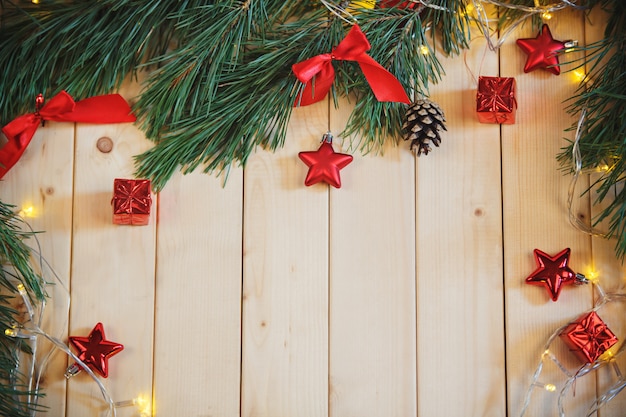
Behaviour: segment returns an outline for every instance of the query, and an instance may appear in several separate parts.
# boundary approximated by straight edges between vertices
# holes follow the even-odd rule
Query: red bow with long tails
[[[1,179],[19,159],[24,152],[42,121],[74,122],[97,123],[102,124],[109,123],[134,122],[136,119],[132,112],[130,107],[123,97],[118,94],[96,96],[75,102],[67,92],[61,91],[34,113],[19,116],[1,129],[9,141],[0,149],[0,177]]]
[[[359,65],[378,101],[400,102],[408,104],[410,101],[400,82],[388,71],[366,53],[371,48],[370,44],[358,25],[354,25],[347,35],[331,53],[322,54],[292,65],[292,69],[296,76],[305,86],[301,95],[296,101],[296,105],[306,106],[322,100],[329,91],[334,80],[335,72],[331,60],[356,61]],[[311,81],[314,77],[315,91],[313,91]]]

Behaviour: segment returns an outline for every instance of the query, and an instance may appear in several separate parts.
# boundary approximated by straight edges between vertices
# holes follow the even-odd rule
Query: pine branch
[[[25,417],[30,416],[35,406],[29,403],[28,399],[31,395],[40,393],[31,393],[26,385],[24,376],[18,373],[19,351],[29,354],[28,345],[24,344],[21,339],[8,337],[4,333],[4,329],[10,328],[16,323],[20,322],[19,313],[10,306],[14,297],[6,294],[7,289],[12,294],[17,293],[17,284],[23,284],[30,296],[41,302],[45,296],[41,278],[34,270],[31,265],[30,250],[23,241],[33,234],[25,231],[21,219],[15,215],[15,207],[0,202],[0,260],[2,264],[0,271],[0,313],[0,379],[0,415],[6,416]]]
[[[449,1],[439,4],[431,3],[438,8],[426,8],[421,11],[390,9],[376,9],[364,12],[365,18],[362,26],[372,45],[371,56],[393,73],[407,91],[413,91],[413,97],[427,95],[429,84],[438,82],[445,71],[434,53],[435,36],[440,35],[442,48],[446,54],[458,54],[460,49],[469,47],[469,21],[467,16],[455,12],[464,7],[464,1]],[[397,142],[402,136],[402,127],[406,106],[399,103],[379,103],[370,91],[363,77],[359,77],[356,90],[363,93],[359,94],[355,106],[344,131],[340,135],[356,140],[362,152],[378,151],[388,139]],[[428,27],[432,35],[430,42],[425,34]]]
[[[610,203],[598,213],[594,220],[594,226],[604,220],[608,220],[608,236],[616,238],[616,254],[623,260],[626,253],[626,192],[623,187],[623,182],[626,178],[626,76],[624,70],[626,66],[626,33],[623,29],[626,24],[626,4],[618,0],[604,0],[596,3],[610,14],[603,39],[580,50],[587,52],[586,61],[580,64],[588,63],[587,82],[581,86],[568,109],[572,114],[579,115],[584,109],[587,114],[582,134],[579,139],[579,146],[583,168],[610,167],[586,192],[595,191],[594,205],[599,205],[606,200]],[[559,159],[564,166],[572,167],[572,143],[559,155]]]
[[[0,106],[4,120],[33,109],[32,100],[41,90],[50,95],[64,88],[78,99],[116,90],[129,74],[147,71],[147,80],[135,108],[143,129],[156,147],[137,157],[137,175],[150,178],[156,190],[160,190],[177,169],[189,172],[200,167],[209,172],[221,172],[233,163],[244,164],[257,145],[274,149],[284,143],[285,133],[295,98],[302,87],[290,71],[292,64],[315,55],[328,52],[342,40],[347,32],[346,24],[317,1],[287,2],[276,0],[219,1],[206,4],[202,1],[147,3],[136,0],[103,0],[86,3],[78,0],[10,8],[0,32],[3,54],[0,60]],[[436,0],[423,10],[376,9],[359,11],[359,20],[373,46],[372,54],[398,77],[406,89],[426,90],[429,81],[436,81],[443,69],[435,57],[421,54],[419,47],[428,43],[425,37],[426,27],[442,32],[444,51],[453,52],[467,45],[466,23],[454,12],[464,4],[461,0]],[[361,99],[347,127],[347,132],[365,119],[370,123],[366,130],[358,129],[354,133],[363,133],[364,150],[393,136],[399,137],[404,106],[381,104],[371,99],[371,90],[353,63],[334,63],[337,75],[332,91],[334,97],[355,94]],[[381,127],[373,125],[372,120],[380,121]]]

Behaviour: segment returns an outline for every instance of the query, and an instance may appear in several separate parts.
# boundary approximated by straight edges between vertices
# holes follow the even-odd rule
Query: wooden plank
[[[141,395],[150,401],[152,386],[155,263],[156,199],[153,199],[149,226],[122,226],[113,224],[111,203],[114,178],[133,178],[133,156],[148,148],[149,144],[140,131],[130,123],[105,125],[79,124],[76,129],[76,160],[74,198],[74,229],[72,275],[72,305],[70,317],[70,335],[85,337],[98,322],[103,323],[107,339],[124,344],[125,349],[109,361],[109,378],[103,381],[114,401],[128,401]],[[100,415],[106,406],[97,386],[84,371],[70,379],[68,386],[68,416],[86,417]],[[114,144],[110,153],[100,152],[96,145],[100,137],[109,137]],[[137,411],[131,407],[118,410],[118,417],[134,415]]]
[[[239,416],[240,398],[240,339],[241,307],[243,170],[233,168],[229,175],[227,185],[222,188],[222,179],[198,172],[184,176],[177,173],[159,195],[159,218],[157,260],[155,350],[154,372],[155,376],[154,397],[158,414],[168,416],[180,415],[191,416],[209,415],[222,416]]]
[[[52,269],[44,268],[44,278],[56,284],[47,287],[49,296],[41,329],[64,342],[67,337],[67,327],[68,317],[72,212],[74,124],[48,122],[45,127],[40,127],[20,160],[5,176],[0,184],[0,198],[3,202],[16,205],[20,209],[25,209],[24,217],[35,231],[45,231],[37,236],[41,249],[41,253]],[[64,415],[66,383],[63,374],[68,362],[64,353],[54,352],[44,371],[39,388],[47,395],[39,400],[39,404],[47,407],[57,415]],[[50,343],[41,338],[38,342],[38,366],[43,364],[42,360],[53,348]],[[31,240],[30,245],[35,246],[35,242]],[[60,282],[54,276],[56,272]]]
[[[510,415],[519,415],[533,374],[540,360],[547,339],[556,329],[574,319],[592,306],[591,287],[568,287],[563,290],[557,302],[552,302],[544,289],[526,284],[525,280],[536,268],[532,250],[537,248],[553,256],[566,247],[571,248],[570,267],[577,272],[591,260],[590,239],[569,225],[567,210],[567,197],[569,178],[561,172],[556,156],[566,144],[564,131],[575,121],[565,112],[563,102],[574,94],[577,84],[566,74],[556,76],[544,70],[538,70],[525,74],[523,69],[527,56],[515,43],[516,38],[534,38],[538,32],[527,23],[511,33],[501,50],[501,75],[515,77],[518,85],[518,108],[516,124],[502,127],[502,155],[506,309],[508,406]],[[554,394],[539,388],[533,389],[526,416],[557,414],[557,398],[567,378],[552,362],[547,362],[538,382],[557,386]],[[583,39],[584,27],[582,14],[570,11],[561,11],[549,22],[553,37],[558,40]],[[595,395],[595,381],[589,378],[580,378],[576,383],[575,398],[570,390],[564,401],[567,415],[582,415]],[[572,373],[581,365],[566,347],[557,341],[549,349]],[[588,204],[582,201],[576,209],[588,216]]]
[[[496,416],[505,415],[505,356],[503,312],[503,271],[501,199],[500,132],[498,124],[479,124],[476,113],[477,76],[498,76],[498,54],[487,49],[485,39],[473,28],[474,39],[469,50],[456,57],[440,56],[446,70],[443,80],[431,88],[433,101],[438,102],[445,112],[448,130],[442,134],[442,144],[430,154],[418,157],[416,170],[417,208],[418,366],[418,415]]]
[[[384,149],[384,156],[374,155],[363,156],[354,150],[354,161],[342,171],[342,189],[331,189],[330,221],[331,225],[330,248],[330,416],[416,416],[415,261],[415,243],[414,164],[412,154],[404,148],[388,146]],[[351,110],[350,104],[344,99],[338,109],[331,112],[331,131],[337,134],[343,130]],[[348,141],[337,138],[334,146],[337,152],[347,152]]]
[[[242,372],[242,417],[304,416],[327,416],[328,387],[328,191],[323,185],[305,187],[303,182],[308,168],[298,159],[297,152],[316,149],[328,123],[327,102],[322,102],[312,106],[294,109],[284,148],[272,153],[260,150],[250,158],[244,173],[244,222]]]
[[[597,275],[598,282],[604,291],[624,294],[626,291],[624,277],[626,273],[626,266],[615,255],[615,239],[608,240],[600,237],[594,237],[592,241],[593,253],[593,265],[589,265]],[[618,301],[609,303],[597,312],[622,343],[626,337],[626,327],[624,303]],[[604,38],[604,32],[609,15],[599,7],[595,7],[589,14],[585,22],[585,40],[587,45]],[[598,382],[598,396],[602,396],[618,382],[619,377],[616,373],[614,366],[618,367],[621,374],[626,370],[626,357],[622,355],[613,360],[610,366],[601,369],[597,372]],[[600,409],[599,416],[614,416],[622,414],[626,406],[626,396],[618,395]],[[595,219],[603,209],[609,205],[611,198],[610,197],[600,204],[593,204],[591,208],[591,218]],[[595,227],[598,232],[605,233],[608,229],[608,221],[604,221]],[[577,191],[581,193],[590,182],[582,181]],[[595,181],[600,177],[601,173],[591,173],[591,181]],[[595,201],[595,195],[592,191],[590,200]],[[584,218],[585,224],[590,224],[589,218]],[[594,296],[599,297],[600,293],[596,291]]]

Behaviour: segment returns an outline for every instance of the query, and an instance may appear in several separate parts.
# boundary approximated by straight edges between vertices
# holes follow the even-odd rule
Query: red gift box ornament
[[[566,345],[585,363],[592,363],[618,341],[617,337],[607,326],[594,310],[581,316],[573,322],[566,326],[559,335]]]
[[[479,122],[483,123],[506,124],[515,124],[515,113],[517,105],[515,95],[515,79],[511,77],[490,77],[480,76],[478,82],[478,88],[476,98],[477,107],[476,108]]]
[[[113,209],[113,223],[120,225],[147,225],[149,222],[151,202],[152,202],[150,181],[145,179],[114,179],[114,193],[112,201]]]

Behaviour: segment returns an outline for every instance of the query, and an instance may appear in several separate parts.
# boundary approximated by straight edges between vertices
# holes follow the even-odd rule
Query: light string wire
[[[569,186],[567,200],[569,222],[578,230],[594,237],[608,238],[609,237],[608,233],[602,232],[592,226],[585,223],[574,213],[573,205],[576,195],[576,186],[579,178],[583,171],[583,165],[582,156],[580,150],[580,141],[582,136],[584,123],[586,116],[586,108],[583,108],[578,121],[574,141],[572,147],[573,175]]]
[[[330,12],[338,17],[347,23],[351,25],[357,24],[358,22],[357,18],[343,7],[340,5],[332,3],[326,0],[319,0]],[[424,7],[431,8],[437,10],[450,12],[455,13],[457,12],[443,6],[436,5],[424,0],[409,0],[409,2],[418,4]],[[348,18],[344,17],[345,14]]]
[[[532,394],[536,388],[552,391],[556,391],[556,385],[548,383],[543,383],[539,381],[546,359],[552,361],[562,373],[566,375],[567,379],[559,393],[557,400],[558,417],[565,417],[565,398],[570,389],[572,389],[579,378],[599,369],[610,366],[617,376],[617,380],[603,392],[598,394],[595,401],[590,405],[587,415],[589,417],[598,412],[599,409],[610,401],[626,387],[626,379],[623,375],[616,360],[626,349],[626,343],[622,343],[619,349],[606,357],[601,356],[592,363],[586,363],[574,373],[569,371],[550,349],[553,342],[572,321],[557,328],[548,338],[543,347],[543,353],[526,392],[520,413],[520,417],[524,416],[527,411],[531,401]],[[593,308],[589,309],[582,315],[597,311],[609,302],[618,301],[626,302],[626,294],[605,292],[598,282],[591,281],[600,295]]]
[[[475,20],[479,28],[486,40],[490,50],[497,51],[504,43],[512,32],[529,17],[538,14],[543,14],[555,12],[570,7],[579,10],[584,10],[589,8],[586,6],[580,6],[571,1],[563,0],[558,3],[549,4],[544,6],[540,5],[538,0],[535,0],[535,7],[509,4],[496,0],[471,0],[476,14]],[[521,11],[525,13],[511,23],[507,23],[507,28],[500,34],[498,40],[494,42],[491,35],[490,24],[497,19],[490,19],[483,4],[489,4],[508,9]]]
[[[65,302],[63,311],[66,318],[61,325],[59,333],[63,334],[67,331],[70,302],[70,294],[66,285],[43,256],[40,243],[32,226],[22,217],[16,216],[20,223],[28,229],[35,243],[36,248],[27,246],[36,259],[41,284],[44,291],[44,299],[33,305],[33,299],[23,285],[19,284],[17,288],[28,314],[28,320],[23,323],[15,323],[13,328],[6,329],[5,334],[12,337],[27,340],[32,350],[26,383],[29,392],[27,402],[31,416],[35,416],[38,409],[39,390],[42,377],[46,371],[49,361],[57,349],[62,351],[75,361],[96,383],[108,408],[107,416],[116,417],[116,404],[102,382],[89,367],[62,342],[59,337],[52,336],[42,329],[44,314],[47,305],[45,297],[49,297],[45,287],[58,284],[63,291]],[[38,365],[38,336],[47,340],[54,346],[43,357]],[[48,270],[54,279],[50,281],[44,279]],[[14,352],[16,358],[22,357],[18,346]],[[16,377],[12,382],[17,385],[18,381]],[[15,366],[20,367],[19,358]]]

